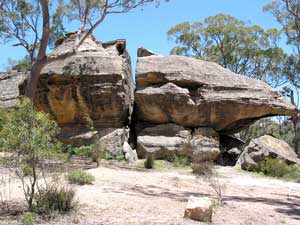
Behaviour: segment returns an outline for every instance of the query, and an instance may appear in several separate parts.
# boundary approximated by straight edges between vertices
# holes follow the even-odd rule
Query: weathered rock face
[[[211,128],[199,128],[194,131],[192,141],[191,140],[192,153],[191,157],[194,164],[197,163],[201,163],[205,161],[215,161],[220,153],[219,138],[219,134]]]
[[[293,149],[285,142],[268,135],[265,135],[258,138],[252,140],[240,156],[238,160],[237,165],[244,169],[249,170],[254,170],[258,168],[258,163],[267,158],[268,157],[275,158],[286,162],[290,164],[300,163],[300,159],[297,156]]]
[[[172,122],[187,128],[210,127],[219,132],[226,133],[233,133],[239,130],[262,117],[274,115],[291,115],[296,112],[295,107],[284,99],[282,95],[263,82],[233,73],[216,64],[191,58],[180,56],[168,56],[164,57],[155,55],[151,55],[146,57],[139,57],[137,65],[136,74],[137,89],[135,95],[138,119],[141,121],[145,121],[158,124],[168,123]]]
[[[19,86],[19,85],[23,83],[24,81],[28,76],[29,75],[27,73],[17,72],[14,73],[6,73],[0,74],[0,108],[10,108],[15,106],[20,95]]]
[[[36,96],[35,103],[40,110],[50,113],[60,126],[82,125],[87,124],[87,120],[91,120],[95,127],[120,128],[128,123],[132,111],[134,84],[132,77],[131,69],[130,58],[126,50],[125,41],[121,40],[103,44],[95,41],[92,36],[85,41],[76,54],[63,60],[54,62],[46,66],[42,72],[40,79]],[[60,44],[52,54],[58,55],[72,50],[72,46],[75,46],[75,35],[72,35]]]
[[[149,154],[153,155],[156,159],[171,158],[175,155],[189,155],[191,135],[190,131],[189,131],[178,125],[174,124],[162,124],[160,125],[153,125],[142,129],[138,131],[137,144],[137,151],[140,157],[145,158]]]
[[[91,36],[80,46],[77,53],[65,59],[51,63],[43,69],[39,82],[35,100],[35,104],[39,110],[49,113],[62,129],[61,138],[64,142],[76,145],[86,145],[100,142],[105,149],[114,155],[123,154],[123,145],[128,139],[128,132],[125,128],[130,122],[134,98],[134,84],[132,76],[130,57],[127,52],[125,40],[118,40],[107,43],[102,43],[98,42]],[[72,51],[73,46],[75,46],[76,36],[71,34],[69,37],[61,42],[52,54],[57,55]],[[87,126],[92,126],[94,131],[91,131]]]

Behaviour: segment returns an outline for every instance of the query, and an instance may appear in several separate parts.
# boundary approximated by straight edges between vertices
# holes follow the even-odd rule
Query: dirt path
[[[212,196],[213,192],[208,184],[202,180],[198,180],[188,171],[168,171],[164,172],[154,171],[148,171],[128,166],[124,164],[107,163],[98,168],[89,170],[96,178],[94,185],[89,185],[81,187],[77,186],[77,196],[81,204],[79,212],[75,215],[64,216],[48,223],[40,222],[43,224],[48,224],[121,225],[192,225],[201,223],[182,218],[185,207],[189,196],[194,195],[207,195]],[[225,205],[217,209],[213,217],[213,224],[224,225],[275,225],[279,224],[300,225],[300,184],[255,176],[230,168],[223,167],[218,169],[220,176],[221,183],[225,184]],[[11,220],[9,224],[13,224]]]

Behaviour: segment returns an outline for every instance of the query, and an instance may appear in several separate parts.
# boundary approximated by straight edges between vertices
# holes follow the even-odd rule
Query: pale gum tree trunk
[[[32,66],[30,73],[30,75],[27,83],[25,92],[25,96],[29,98],[33,101],[35,97],[35,94],[37,89],[38,83],[42,69],[45,67],[45,63],[35,62]]]
[[[39,2],[42,8],[43,18],[43,31],[40,45],[38,53],[37,58],[33,64],[30,72],[30,76],[27,85],[26,84],[25,96],[30,98],[33,102],[34,100],[35,94],[37,87],[40,75],[42,70],[46,64],[47,59],[46,52],[50,36],[50,22],[49,5],[48,0],[39,0]]]

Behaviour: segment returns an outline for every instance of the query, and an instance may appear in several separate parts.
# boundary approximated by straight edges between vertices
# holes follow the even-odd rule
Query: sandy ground
[[[96,177],[95,185],[76,186],[77,196],[80,203],[79,211],[70,215],[59,216],[49,221],[38,219],[39,224],[68,224],[97,225],[198,225],[202,223],[182,218],[189,196],[209,196],[214,197],[214,193],[208,183],[196,177],[189,171],[161,171],[138,169],[128,165],[120,163],[106,162],[98,168],[88,170]],[[225,186],[224,199],[226,204],[215,209],[212,224],[225,225],[274,225],[281,224],[300,225],[300,184],[257,176],[228,167],[219,167],[220,183]],[[20,184],[16,181],[11,181],[9,199],[16,204],[22,200],[22,193]],[[4,213],[0,213],[0,224],[18,224],[19,216],[9,216]],[[8,171],[2,170],[2,174]]]

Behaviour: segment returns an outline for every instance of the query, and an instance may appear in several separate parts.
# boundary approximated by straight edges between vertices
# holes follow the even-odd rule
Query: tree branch
[[[48,0],[39,0],[40,3],[42,7],[43,17],[43,29],[41,41],[39,50],[38,54],[37,59],[40,60],[46,57],[46,51],[48,44],[50,36],[50,18],[49,11]]]

